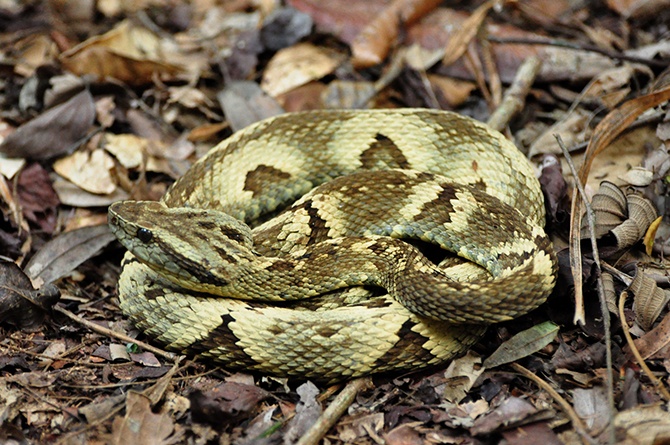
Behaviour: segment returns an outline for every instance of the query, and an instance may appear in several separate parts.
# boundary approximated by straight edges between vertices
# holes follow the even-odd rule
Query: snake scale
[[[171,186],[161,202],[124,201],[111,205],[108,219],[115,235],[128,249],[118,287],[121,309],[138,328],[172,351],[203,356],[229,368],[330,381],[387,371],[413,370],[447,361],[474,345],[489,324],[517,317],[539,306],[555,286],[556,263],[551,244],[545,233],[543,198],[530,164],[511,142],[482,123],[451,112],[420,109],[327,110],[285,114],[259,122],[237,132],[212,149]]]

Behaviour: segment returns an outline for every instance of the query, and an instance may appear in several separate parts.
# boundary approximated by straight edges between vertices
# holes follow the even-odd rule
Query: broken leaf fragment
[[[92,75],[101,80],[108,78],[114,78],[130,85],[140,85],[151,82],[155,76],[164,79],[172,78],[182,71],[181,67],[167,62],[168,56],[165,52],[160,38],[147,29],[133,25],[128,21],[123,21],[113,29],[102,35],[92,37],[62,54],[61,61],[64,67],[78,75]]]
[[[40,326],[47,312],[60,297],[60,291],[52,284],[46,284],[35,290],[30,279],[15,263],[11,262],[0,261],[0,323],[6,322],[20,329],[33,330]]]

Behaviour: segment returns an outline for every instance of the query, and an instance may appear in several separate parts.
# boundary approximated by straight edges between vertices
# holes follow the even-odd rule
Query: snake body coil
[[[544,216],[542,195],[530,165],[511,142],[482,124],[454,113],[414,109],[354,111],[319,111],[281,115],[247,127],[215,147],[170,188],[161,203],[123,202],[110,206],[110,225],[128,250],[118,287],[122,310],[145,333],[172,350],[205,356],[233,368],[330,380],[401,369],[411,370],[447,361],[476,343],[487,324],[519,316],[540,305],[554,286],[556,265],[551,246],[542,228]],[[440,249],[425,249],[428,242]]]

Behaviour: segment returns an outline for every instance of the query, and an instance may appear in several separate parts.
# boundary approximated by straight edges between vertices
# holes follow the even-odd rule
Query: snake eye
[[[137,238],[144,243],[146,243],[150,242],[153,236],[152,232],[149,230],[145,228],[139,228],[137,231]]]

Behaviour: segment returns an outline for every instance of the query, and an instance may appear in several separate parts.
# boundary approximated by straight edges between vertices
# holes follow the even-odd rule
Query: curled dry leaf
[[[370,101],[376,93],[375,83],[366,81],[355,81],[338,80],[330,82],[321,95],[322,101],[325,107],[333,109],[344,108],[360,108],[362,103],[371,106]]]
[[[87,227],[64,233],[46,243],[31,259],[25,267],[26,272],[33,280],[38,279],[46,283],[52,282],[68,274],[83,262],[99,253],[101,249],[115,239],[106,223],[105,225]]]
[[[591,203],[591,207],[593,211],[595,220],[595,236],[597,240],[624,222],[628,217],[627,198],[621,189],[613,183],[606,181],[602,181],[599,190],[593,197]],[[582,221],[582,239],[589,238],[588,226],[588,222],[585,217]]]
[[[464,54],[469,44],[476,35],[478,31],[483,24],[490,9],[492,9],[499,1],[490,0],[479,6],[471,16],[466,19],[462,26],[451,38],[445,50],[445,55],[442,61],[442,65],[450,65]]]
[[[386,57],[393,44],[397,41],[400,25],[408,25],[416,21],[434,9],[442,2],[438,0],[395,0],[364,28],[351,44],[352,56],[352,63],[355,68],[366,68],[381,63]]]
[[[217,94],[217,98],[232,130],[237,131],[255,122],[280,114],[284,112],[280,105],[253,81],[235,81],[228,84],[221,92]]]
[[[608,181],[602,181],[598,191],[592,199],[591,206],[594,212],[595,226],[595,235],[598,239],[611,232],[616,242],[617,251],[627,249],[642,239],[650,226],[657,216],[656,208],[649,200],[635,193],[625,194],[619,187]],[[583,218],[581,231],[583,239],[589,237],[588,220]]]
[[[602,275],[602,279],[605,297],[605,299],[609,312],[616,314],[618,313],[618,308],[617,304],[618,298],[615,290],[614,283],[614,277],[610,273],[604,272]]]
[[[58,300],[60,296],[59,290],[52,284],[46,284],[35,290],[30,279],[15,263],[0,261],[0,323],[7,322],[20,329],[33,330],[40,326],[46,314]]]
[[[170,416],[166,413],[156,414],[152,412],[151,401],[148,397],[140,393],[133,391],[127,393],[126,402],[126,412],[124,417],[117,416],[114,420],[112,430],[112,438],[111,443],[115,445],[128,444],[135,444],[140,445],[177,443],[184,430],[173,435],[175,429],[174,424]]]
[[[17,184],[16,190],[21,209],[26,219],[36,224],[46,233],[52,233],[56,227],[57,206],[59,205],[59,200],[51,184],[48,172],[39,163],[32,163],[28,167],[21,171]]]
[[[648,276],[642,268],[639,268],[629,288],[634,295],[634,309],[636,316],[636,322],[646,331],[650,329],[655,321],[658,317],[668,301],[669,297],[667,292],[659,288],[654,280]]]
[[[6,138],[0,146],[0,151],[9,157],[16,157],[40,160],[52,158],[73,150],[76,144],[84,138],[94,122],[96,112],[92,96],[88,90],[84,90],[63,103],[47,110],[35,118],[24,124]]]
[[[308,43],[301,43],[278,51],[268,64],[263,74],[261,88],[271,96],[276,97],[308,82],[319,79],[333,72],[342,61],[344,56]]]
[[[61,62],[65,68],[78,75],[92,75],[101,80],[110,77],[131,85],[139,85],[151,82],[154,76],[158,75],[162,78],[172,78],[182,71],[181,67],[167,62],[168,56],[162,52],[160,39],[148,30],[131,24],[129,21],[123,21],[112,30],[100,36],[95,36],[65,52],[61,56]]]
[[[616,237],[618,249],[624,249],[631,246],[641,240],[652,223],[657,217],[657,211],[653,204],[647,199],[637,194],[628,194],[627,199],[628,219],[616,228],[612,229],[612,234]]]
[[[69,156],[57,160],[53,165],[54,170],[60,175],[78,186],[84,190],[91,193],[104,195],[114,192],[117,186],[112,176],[111,170],[114,168],[114,161],[104,150],[98,149],[91,152],[85,151],[78,151]]]

